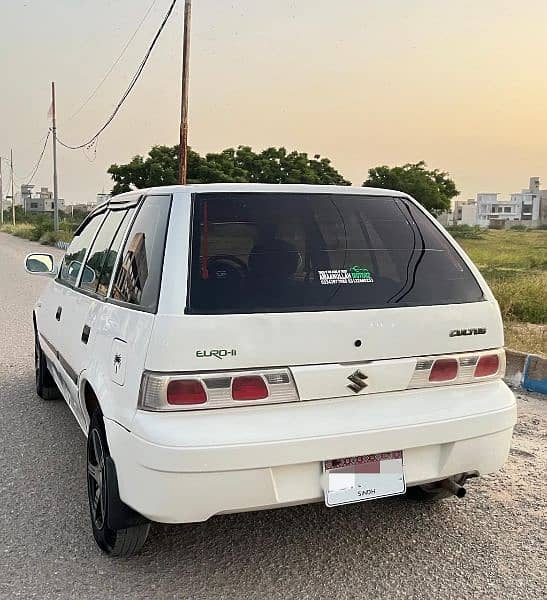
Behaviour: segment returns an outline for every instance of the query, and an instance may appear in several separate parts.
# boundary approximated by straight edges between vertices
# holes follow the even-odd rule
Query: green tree
[[[394,167],[382,166],[370,169],[368,178],[362,186],[396,190],[407,193],[412,196],[428,210],[433,213],[439,213],[450,209],[450,200],[459,194],[454,182],[448,173],[437,170],[427,170],[424,160],[417,163]]]
[[[247,146],[240,146],[236,149],[229,148],[217,153],[209,153],[203,157],[190,149],[188,161],[188,183],[240,182],[265,183],[299,183],[333,185],[351,185],[332,165],[329,159],[316,155],[311,159],[307,154],[295,151],[289,152],[284,148],[269,148],[257,153]],[[115,183],[112,193],[116,194],[135,189],[155,186],[176,184],[178,179],[178,147],[154,146],[146,158],[137,155],[128,164],[112,164],[108,171]]]
[[[115,183],[112,193],[116,194],[128,191],[132,189],[174,184],[177,180],[178,168],[178,147],[153,146],[146,159],[139,155],[135,156],[129,163],[118,165],[113,163],[108,171]],[[189,164],[195,161],[195,157],[189,156]]]

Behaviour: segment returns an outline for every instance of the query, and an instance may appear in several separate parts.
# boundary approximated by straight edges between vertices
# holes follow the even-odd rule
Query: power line
[[[90,138],[87,141],[77,145],[70,145],[63,142],[57,138],[57,141],[66,148],[74,150],[80,149],[91,146],[101,134],[110,124],[114,119],[139,79],[154,48],[173,10],[177,0],[172,0],[168,10],[146,53],[126,90],[112,113],[100,129]]]
[[[11,184],[12,170],[10,169],[8,170],[9,176],[6,180],[7,182],[6,191],[5,193],[3,189],[2,191],[3,197],[6,198],[9,194],[10,186]],[[6,160],[5,157],[2,157],[3,160]],[[8,159],[7,159],[8,161],[10,160]]]
[[[88,162],[92,163],[96,161],[97,155],[98,139],[96,139],[93,144],[83,149],[83,153]],[[87,153],[87,151],[90,151],[90,154]]]
[[[44,139],[43,146],[38,159],[30,175],[21,180],[20,178],[13,173],[14,179],[30,184],[36,173],[39,167],[44,156],[48,141],[51,134],[51,129],[49,129]],[[2,159],[9,162],[10,159],[7,157],[1,156]]]
[[[44,142],[40,155],[36,164],[30,176],[26,178],[25,179],[29,185],[36,174],[36,173],[40,165],[44,155],[47,145],[47,143],[51,134],[51,129],[49,129]]]
[[[13,174],[14,182],[16,181],[16,180],[20,182],[21,181],[18,176],[15,175],[14,170],[15,169],[10,168],[10,172]],[[1,158],[7,162],[10,163],[11,158],[3,156]]]
[[[125,44],[120,53],[99,83],[93,90],[89,96],[70,117],[69,120],[72,119],[79,114],[95,95],[118,64],[141,28],[148,16],[156,4],[158,0],[153,0],[133,33]]]

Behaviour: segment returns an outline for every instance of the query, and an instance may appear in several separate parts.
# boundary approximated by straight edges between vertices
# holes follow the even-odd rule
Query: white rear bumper
[[[204,521],[215,514],[281,506],[322,500],[321,476],[323,460],[403,449],[407,485],[414,485],[469,471],[485,474],[499,469],[507,458],[516,417],[516,404],[512,393],[502,381],[484,383],[278,405],[196,412],[161,414],[137,412],[131,433],[113,421],[106,420],[106,430],[112,456],[116,464],[121,498],[133,508],[154,521],[174,523]]]

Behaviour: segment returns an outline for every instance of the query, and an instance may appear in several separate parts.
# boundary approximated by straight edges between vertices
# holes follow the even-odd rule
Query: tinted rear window
[[[194,199],[193,236],[188,312],[201,313],[224,313],[332,310],[446,304],[480,301],[484,297],[477,282],[455,250],[421,210],[405,199],[350,195],[263,193],[216,193],[196,195]]]

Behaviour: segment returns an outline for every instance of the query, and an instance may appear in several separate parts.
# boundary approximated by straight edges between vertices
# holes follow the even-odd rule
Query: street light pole
[[[185,0],[184,22],[183,43],[182,78],[181,101],[181,117],[180,130],[179,153],[179,183],[183,185],[187,184],[188,154],[188,122],[189,70],[190,48],[191,3],[191,0]]]
[[[57,167],[57,146],[56,123],[55,87],[55,83],[53,81],[51,85],[52,97],[51,109],[52,119],[52,134],[53,156],[53,177],[54,223],[54,231],[59,231],[59,222],[58,199],[58,190]]]

